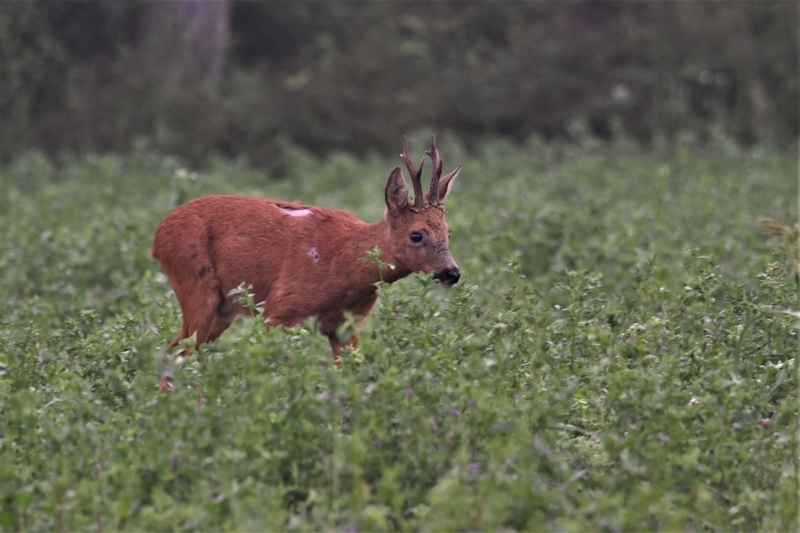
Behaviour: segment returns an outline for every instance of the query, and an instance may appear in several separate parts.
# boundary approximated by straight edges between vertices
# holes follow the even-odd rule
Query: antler
[[[408,145],[406,135],[403,138],[403,153],[399,155],[403,160],[409,172],[414,190],[414,204],[413,209],[416,211],[420,211],[424,209],[423,191],[420,178],[424,162],[424,156],[420,162],[419,169],[416,169],[410,159]]]
[[[433,169],[431,179],[429,197],[429,201],[430,205],[435,206],[441,205],[439,201],[438,187],[442,171],[442,166],[443,164],[435,144],[435,138],[432,134],[431,138],[432,146],[430,151],[426,151],[426,154],[432,159]]]

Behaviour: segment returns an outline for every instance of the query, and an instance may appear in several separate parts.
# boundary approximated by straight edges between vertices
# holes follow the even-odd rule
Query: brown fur
[[[371,225],[344,211],[247,196],[220,195],[198,198],[178,207],[162,221],[155,234],[152,256],[160,262],[171,281],[183,313],[183,327],[169,346],[170,350],[195,333],[197,346],[217,338],[229,327],[237,315],[249,312],[226,295],[241,284],[252,284],[256,302],[264,302],[264,313],[269,325],[293,326],[312,316],[317,316],[320,332],[327,335],[336,361],[342,347],[359,343],[356,335],[344,340],[337,337],[337,328],[344,323],[347,312],[363,319],[369,313],[377,298],[375,283],[382,279],[390,283],[416,272],[435,272],[451,285],[459,280],[457,266],[449,251],[449,237],[443,209],[437,205],[426,205],[425,209],[415,211],[408,201],[408,191],[400,169],[396,168],[391,175],[385,191],[386,208],[384,220]],[[381,261],[396,266],[379,273],[377,265],[363,260],[377,245]],[[438,183],[439,196],[443,201],[458,173],[458,168]],[[426,235],[422,244],[413,244],[408,236],[415,231]],[[293,216],[287,211],[304,209],[311,212],[304,216]]]

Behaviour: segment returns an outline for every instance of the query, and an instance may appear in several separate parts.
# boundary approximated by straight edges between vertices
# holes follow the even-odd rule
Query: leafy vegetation
[[[158,220],[187,198],[220,191],[259,194],[348,209],[371,221],[382,216],[383,186],[397,160],[357,160],[341,153],[321,162],[296,149],[286,153],[290,181],[274,181],[238,162],[217,160],[200,176],[147,152],[53,162],[33,153],[0,170],[0,289],[5,304],[0,312],[0,530],[496,530],[786,530],[797,522],[797,317],[797,284],[787,254],[796,253],[756,224],[762,215],[785,225],[797,219],[796,159],[790,154],[738,149],[723,142],[704,155],[686,146],[669,155],[644,154],[630,145],[566,147],[530,142],[520,149],[499,141],[468,157],[459,146],[440,143],[444,160],[466,162],[448,206],[453,252],[463,271],[462,282],[447,292],[422,275],[380,288],[380,301],[363,328],[361,349],[346,353],[340,370],[333,367],[327,343],[309,324],[286,331],[266,331],[257,320],[242,320],[197,356],[162,369],[161,349],[180,327],[179,310],[166,278],[148,253]],[[173,371],[177,390],[168,396],[156,393],[160,371]]]

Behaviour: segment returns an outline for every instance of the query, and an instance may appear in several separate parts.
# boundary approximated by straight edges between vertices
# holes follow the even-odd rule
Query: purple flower
[[[414,396],[414,390],[411,388],[406,388],[405,390],[405,394],[406,398],[410,399],[411,398]]]
[[[477,407],[477,403],[474,399],[470,399],[468,403],[468,407],[473,409]]]
[[[470,472],[477,470],[479,468],[479,464],[476,462],[471,462],[467,464],[467,471],[471,471]]]
[[[457,417],[461,415],[461,411],[460,410],[456,408],[452,408],[450,411],[450,414],[455,417]]]
[[[347,533],[356,533],[357,531],[357,529],[355,525],[354,524],[350,524],[346,526],[345,525],[344,531]]]

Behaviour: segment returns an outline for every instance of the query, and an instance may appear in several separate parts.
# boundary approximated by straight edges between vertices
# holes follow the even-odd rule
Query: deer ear
[[[450,191],[453,183],[459,174],[462,167],[460,165],[439,180],[438,189],[439,202],[442,203]],[[424,196],[425,205],[429,203],[430,195],[427,191]]]
[[[403,177],[400,167],[396,167],[392,172],[389,178],[385,191],[385,195],[386,207],[389,214],[396,215],[408,205],[408,189]]]

